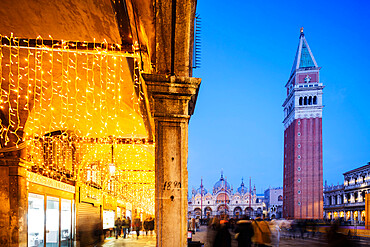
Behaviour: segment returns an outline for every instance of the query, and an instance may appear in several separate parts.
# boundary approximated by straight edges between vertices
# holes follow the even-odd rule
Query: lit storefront
[[[72,246],[75,232],[75,203],[74,199],[75,193],[75,187],[31,172],[28,172],[28,242],[28,246],[53,246]]]

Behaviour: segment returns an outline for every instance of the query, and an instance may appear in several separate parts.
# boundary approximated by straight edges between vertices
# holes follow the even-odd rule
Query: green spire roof
[[[299,41],[299,43],[295,58],[291,72],[291,76],[297,69],[314,68],[318,68],[317,64],[313,55],[305,38],[303,31],[303,29],[301,29],[301,33]]]

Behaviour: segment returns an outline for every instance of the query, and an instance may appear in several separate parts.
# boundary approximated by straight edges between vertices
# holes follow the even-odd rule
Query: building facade
[[[319,74],[320,68],[318,66],[307,42],[302,28],[299,40],[299,44],[289,79],[285,86],[287,91],[287,97],[283,104],[284,110],[284,181],[283,218],[306,219],[318,219],[322,218],[323,212],[323,201],[322,197],[323,189],[323,170],[322,166],[323,162],[322,143],[322,91],[324,87],[320,80]]]
[[[255,186],[251,190],[245,186],[243,181],[238,189],[234,192],[232,187],[221,174],[219,181],[217,181],[213,187],[211,193],[204,188],[202,182],[198,189],[193,189],[192,192],[191,197],[188,203],[188,213],[190,217],[207,218],[211,218],[211,217],[227,215],[228,217],[239,218],[244,215],[254,218],[257,217],[266,216],[266,205],[263,200],[263,195],[257,195]]]
[[[343,184],[332,186],[325,185],[324,190],[324,218],[329,220],[340,219],[344,221],[348,221],[353,224],[365,224],[366,213],[365,206],[365,195],[370,193],[370,161],[368,164],[353,170],[343,173],[344,179]]]
[[[194,43],[194,28],[196,0],[159,0],[155,1],[145,0],[122,1],[118,0],[85,0],[53,1],[21,0],[0,2],[0,12],[4,18],[0,22],[0,223],[0,246],[90,246],[95,245],[111,234],[117,217],[144,218],[148,215],[155,217],[157,246],[187,246],[187,191],[182,188],[187,188],[187,141],[189,120],[194,110],[200,79],[192,77]]]
[[[264,198],[266,206],[267,212],[267,217],[271,218],[275,218],[278,219],[282,217],[283,201],[283,189],[282,187],[279,187],[275,188],[270,188],[264,191]]]

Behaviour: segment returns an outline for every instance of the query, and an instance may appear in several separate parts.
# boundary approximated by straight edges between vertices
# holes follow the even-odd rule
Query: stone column
[[[160,247],[178,246],[183,247],[187,246],[187,210],[188,206],[187,201],[188,177],[187,167],[188,149],[188,123],[190,118],[188,105],[191,97],[195,95],[200,83],[200,79],[196,78],[159,75],[145,74],[143,76],[147,86],[151,105],[151,110],[155,123],[155,171],[156,175],[155,204],[157,236],[157,246]]]
[[[361,220],[361,211],[357,211],[358,217],[357,216],[357,221],[360,222]]]
[[[0,194],[1,192],[0,201],[0,246],[27,246],[27,205],[28,201],[27,194],[27,188],[26,169],[19,165],[19,159],[2,159],[0,165]]]

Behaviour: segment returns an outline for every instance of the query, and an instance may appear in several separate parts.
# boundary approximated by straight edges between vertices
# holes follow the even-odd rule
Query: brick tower
[[[323,216],[323,169],[322,136],[322,91],[324,87],[319,78],[319,70],[320,70],[310,49],[303,32],[303,28],[301,28],[299,43],[294,62],[288,82],[285,86],[287,90],[287,97],[283,104],[284,110],[284,188],[283,212],[284,218],[305,219],[321,219]]]

